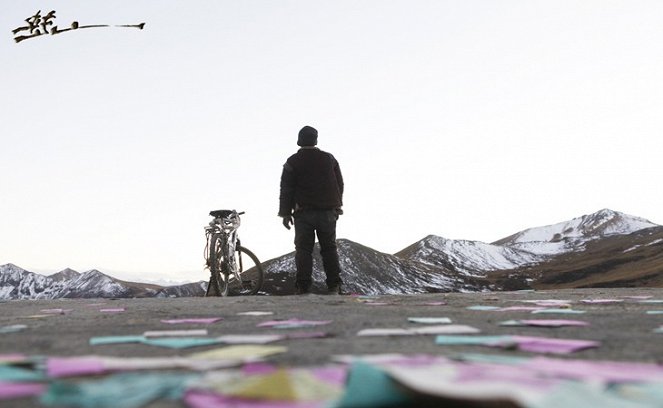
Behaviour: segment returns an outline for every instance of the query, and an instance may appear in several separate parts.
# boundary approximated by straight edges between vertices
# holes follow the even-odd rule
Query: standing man
[[[344,183],[338,162],[332,155],[317,148],[318,131],[314,128],[306,125],[299,131],[297,144],[300,148],[297,153],[288,158],[283,168],[280,186],[280,205],[278,215],[283,218],[283,225],[289,230],[294,218],[296,255],[295,259],[297,272],[296,277],[296,294],[306,294],[311,292],[312,278],[312,254],[316,233],[319,241],[328,290],[329,294],[340,294],[342,281],[340,277],[340,267],[336,243],[336,222],[341,212]]]

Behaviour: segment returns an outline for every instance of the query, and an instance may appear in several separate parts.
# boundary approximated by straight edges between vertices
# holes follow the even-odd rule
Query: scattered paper
[[[358,332],[356,336],[394,336],[411,335],[415,335],[415,332],[413,330],[401,328],[373,328],[369,329],[363,329]]]
[[[500,309],[500,307],[496,306],[475,305],[474,305],[473,306],[469,306],[465,308],[469,310],[482,311],[492,311]]]
[[[654,315],[663,314],[663,310],[650,310],[645,312],[647,313],[645,314]]]
[[[504,307],[496,309],[496,311],[504,312],[509,311],[533,311],[542,310],[546,308],[542,306],[511,306],[509,307]]]
[[[91,356],[89,357],[81,356],[83,357],[52,357],[47,359],[46,366],[47,375],[54,378],[65,377],[69,377],[83,375],[94,375],[101,374],[108,371],[101,358]]]
[[[317,326],[326,325],[332,322],[331,320],[318,321],[308,320],[302,320],[293,318],[286,320],[276,320],[263,322],[258,324],[257,327],[267,327],[279,329],[301,328]]]
[[[0,381],[0,400],[7,400],[11,399],[38,396],[44,393],[48,385],[42,383],[20,382],[8,382]]]
[[[148,338],[140,342],[146,345],[164,347],[178,349],[215,345],[224,343],[220,340],[215,338],[205,338],[183,337],[162,337],[158,338]]]
[[[604,408],[634,408],[653,407],[662,406],[658,404],[652,404],[650,400],[643,404],[636,399],[632,399],[611,389],[605,389],[592,384],[573,382],[567,382],[561,384],[550,392],[545,394],[536,405],[537,408],[556,408],[560,407],[571,408],[599,407]]]
[[[426,334],[467,334],[478,333],[481,331],[474,327],[466,325],[441,325],[437,326],[429,326],[418,328],[410,329],[417,334],[425,335]]]
[[[357,334],[357,336],[390,336],[413,335],[440,334],[466,334],[479,333],[480,329],[465,325],[440,325],[436,326],[427,326],[419,328],[373,328],[360,330]]]
[[[660,327],[654,330],[654,333],[663,334],[663,326]]]
[[[125,312],[125,308],[103,308],[105,309],[100,309],[100,312],[109,313],[116,313]]]
[[[198,374],[176,374],[144,373],[138,374],[132,373],[115,375],[99,380],[87,381],[75,383],[63,382],[55,382],[51,384],[46,393],[42,395],[41,402],[47,405],[62,405],[83,407],[108,408],[122,407],[127,408],[136,408],[141,407],[155,400],[163,398],[172,399],[178,399],[182,397],[186,386],[200,378]]]
[[[559,359],[541,356],[537,356],[524,362],[520,367],[527,370],[533,370],[543,376],[588,381],[595,383],[602,383],[609,384],[621,382],[643,382],[650,381],[663,382],[663,366],[653,363],[630,362],[620,361],[598,361],[571,359]]]
[[[229,360],[211,359],[203,360],[178,356],[172,357],[116,357],[94,356],[80,356],[76,357],[51,357],[46,360],[46,372],[49,377],[56,378],[97,375],[117,371],[151,370],[156,369],[187,369],[201,371],[232,367],[241,364],[242,360]]]
[[[499,325],[504,326],[529,326],[552,327],[575,326],[587,326],[590,324],[588,322],[575,320],[545,320],[541,319],[535,320],[529,319],[531,320],[510,320],[499,323]]]
[[[138,343],[142,342],[147,339],[141,335],[128,335],[124,336],[103,336],[93,337],[89,339],[89,345],[107,345],[111,344],[134,343]]]
[[[405,392],[382,370],[372,365],[361,361],[357,361],[351,366],[348,376],[347,384],[344,395],[336,404],[336,408],[365,407],[412,406],[410,396]]]
[[[258,359],[272,355],[287,352],[287,348],[280,346],[254,345],[234,345],[203,352],[192,354],[188,357],[196,359],[206,359],[247,360]]]
[[[241,312],[237,313],[237,315],[252,316],[261,316],[272,315],[275,313],[268,311],[248,311],[246,312]]]
[[[534,310],[530,313],[537,314],[584,314],[587,312],[586,311],[570,309],[556,308],[550,308],[548,309]]]
[[[622,299],[585,299],[581,300],[582,303],[591,304],[602,304],[615,303],[619,303],[625,301]]]
[[[522,357],[510,355],[502,355],[474,353],[462,353],[450,357],[455,361],[457,361],[486,364],[499,364],[514,365],[523,363],[530,360],[532,357]]]
[[[501,347],[515,346],[515,342],[511,336],[501,335],[470,336],[456,335],[441,335],[436,337],[435,343],[439,345],[479,345]]]
[[[156,346],[179,349],[186,348],[213,345],[222,343],[223,342],[215,338],[201,337],[156,337],[148,338],[144,336],[134,335],[130,335],[128,336],[114,336],[94,337],[89,340],[89,345],[103,345],[129,343],[139,343],[152,346]]]
[[[479,305],[466,307],[470,310],[485,311],[512,312],[510,311],[529,311],[533,313],[576,313],[576,311],[569,311],[570,305],[557,303],[551,304],[544,304],[534,306],[510,306],[506,307],[490,306]]]
[[[0,365],[0,381],[11,382],[19,382],[42,381],[45,379],[40,371],[35,371],[28,369],[20,367],[8,365]]]
[[[19,324],[14,324],[16,325],[11,325],[0,327],[0,334],[5,334],[19,332],[29,327],[27,325]]]
[[[182,337],[205,336],[209,335],[207,329],[198,329],[196,330],[169,330],[151,331],[147,331],[142,335],[147,338],[154,337]]]
[[[191,318],[171,319],[167,319],[161,320],[162,323],[171,324],[209,324],[217,322],[223,319],[220,317],[216,317],[214,318]]]
[[[247,335],[226,335],[215,338],[225,344],[265,344],[285,339],[288,337],[284,335],[261,335],[249,334]]]
[[[341,396],[341,385],[325,381],[317,376],[313,371],[306,369],[287,369],[281,368],[268,373],[245,376],[239,381],[233,378],[223,377],[216,379],[204,380],[198,386],[218,391],[225,395],[253,400],[293,402],[318,402],[334,400]]]
[[[563,308],[563,306],[568,307],[572,302],[571,300],[551,299],[541,299],[537,300],[520,300],[520,302],[528,303],[532,303],[536,305],[536,306],[553,307]]]
[[[410,317],[409,316],[408,321],[413,323],[430,324],[447,324],[451,323],[451,319],[447,317]]]
[[[188,408],[226,408],[230,407],[235,408],[325,408],[320,403],[302,402],[261,401],[259,400],[252,400],[222,395],[207,391],[194,389],[187,391],[184,397],[184,402]]]
[[[287,339],[298,339],[321,338],[330,336],[325,332],[298,332],[285,335],[273,334],[238,334],[224,335],[216,337],[183,337],[184,334],[195,335],[197,334],[202,335],[207,332],[193,330],[188,333],[181,333],[185,331],[167,331],[154,333],[148,332],[143,335],[111,336],[92,337],[89,341],[89,345],[107,345],[129,343],[139,343],[147,345],[180,349],[185,348],[211,345],[222,344],[264,344]]]
[[[491,347],[510,348],[515,348],[524,351],[543,353],[565,354],[574,352],[589,348],[599,347],[601,342],[583,340],[550,338],[527,336],[436,336],[436,344],[443,345],[482,345]]]
[[[0,354],[0,365],[7,364],[11,364],[26,363],[30,362],[30,358],[20,353],[11,353],[9,354]]]
[[[617,408],[659,407],[663,401],[663,367],[656,364],[574,360],[543,357],[532,358],[471,354],[459,359],[450,359],[440,356],[371,355],[367,356],[355,356],[361,365],[369,366],[369,370],[354,371],[357,365],[353,364],[349,374],[348,389],[353,380],[357,380],[360,393],[356,394],[346,390],[346,394],[339,405],[343,407],[371,406],[371,399],[390,406],[445,406],[453,399],[456,406],[515,406],[543,408],[585,408],[589,406]],[[376,389],[362,386],[359,380],[365,376],[378,376],[382,381]],[[402,401],[380,400],[384,393],[388,395],[396,389],[412,400]],[[578,391],[569,391],[569,398],[557,399],[569,385],[578,387]],[[363,403],[354,406],[355,401]]]
[[[648,295],[636,295],[632,296],[618,296],[621,298],[637,300],[641,300],[650,299],[654,296]]]
[[[586,349],[599,347],[601,343],[597,341],[583,340],[550,338],[523,336],[512,336],[516,343],[518,348],[524,351],[543,353],[565,354],[583,350]]]

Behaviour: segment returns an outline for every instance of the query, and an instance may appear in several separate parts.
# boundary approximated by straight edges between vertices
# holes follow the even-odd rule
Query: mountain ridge
[[[607,209],[559,223],[526,229],[491,243],[478,241],[449,239],[434,235],[429,235],[394,254],[383,253],[347,239],[337,240],[345,292],[370,295],[442,292],[472,292],[510,289],[543,289],[636,285],[663,287],[663,227],[642,218]],[[94,269],[81,273],[68,268],[48,276],[27,271],[13,264],[0,265],[0,299],[47,299],[65,297],[136,297],[203,296],[206,288],[205,281],[166,287],[154,284],[122,281]],[[286,295],[294,293],[295,269],[294,252],[263,262],[265,281],[261,294]],[[314,255],[314,292],[325,293],[327,288],[317,243]]]
[[[0,265],[0,299],[45,299],[68,298],[151,297],[194,296],[203,296],[207,284],[203,282],[192,283],[167,287],[145,283],[130,282],[117,279],[98,270],[94,269],[81,273],[68,268],[61,271],[47,276],[28,271],[11,263]]]

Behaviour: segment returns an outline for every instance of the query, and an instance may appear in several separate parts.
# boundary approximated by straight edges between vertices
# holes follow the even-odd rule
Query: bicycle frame
[[[206,262],[206,268],[210,270],[210,280],[207,290],[206,296],[227,296],[231,293],[238,294],[254,295],[259,292],[264,281],[264,271],[256,255],[250,250],[241,244],[237,231],[241,224],[240,215],[245,213],[232,210],[217,210],[209,212],[213,219],[205,228],[206,238],[205,256]]]
[[[218,234],[222,238],[221,255],[229,269],[228,274],[232,273],[239,282],[240,280],[239,272],[235,258],[236,248],[241,245],[237,231],[241,224],[240,216],[243,212],[239,213],[234,210],[227,210],[216,216],[205,228],[207,244],[205,251],[205,256],[208,268],[210,267],[209,262],[209,251],[212,250],[211,245],[212,237]]]

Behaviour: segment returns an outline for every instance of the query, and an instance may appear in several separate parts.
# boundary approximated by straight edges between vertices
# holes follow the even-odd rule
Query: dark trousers
[[[336,224],[337,216],[334,210],[305,210],[294,213],[295,241],[296,252],[295,259],[297,272],[296,277],[296,287],[304,289],[310,288],[312,283],[312,256],[316,233],[320,245],[323,267],[326,274],[326,283],[328,287],[342,283],[340,276],[340,267],[336,243]]]

